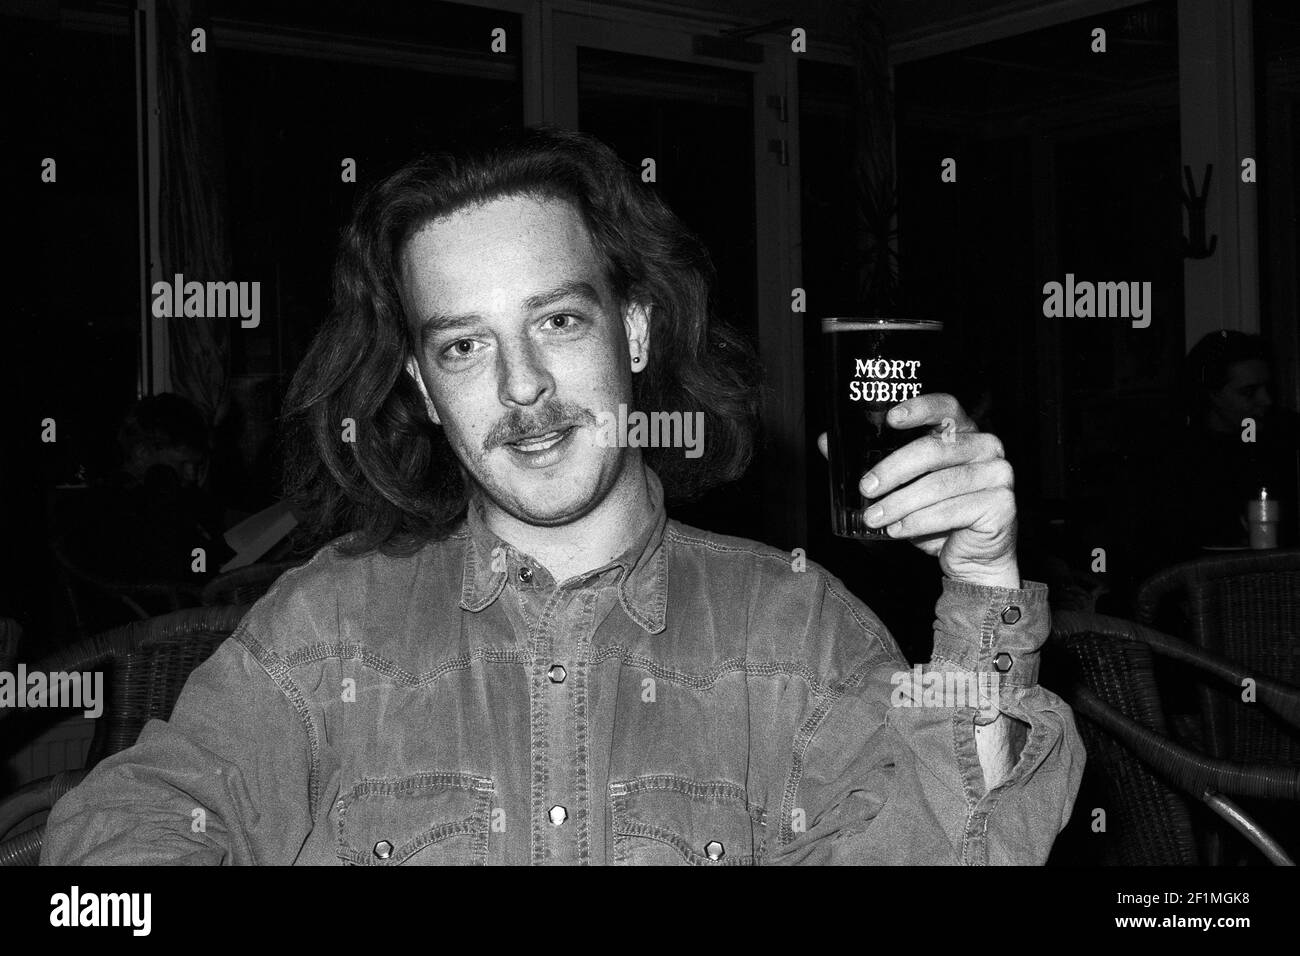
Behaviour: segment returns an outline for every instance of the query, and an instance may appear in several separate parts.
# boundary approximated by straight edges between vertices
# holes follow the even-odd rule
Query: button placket
[[[585,713],[576,698],[575,668],[583,655],[582,648],[590,636],[592,598],[585,590],[568,588],[551,597],[560,602],[544,616],[549,633],[541,632],[542,652],[550,656],[550,662],[540,661],[545,679],[541,693],[546,713],[547,750],[549,769],[545,777],[544,827],[549,833],[549,857],[567,862],[580,862],[590,858],[584,811],[586,804],[586,760],[581,756],[587,730],[576,722],[585,720]]]

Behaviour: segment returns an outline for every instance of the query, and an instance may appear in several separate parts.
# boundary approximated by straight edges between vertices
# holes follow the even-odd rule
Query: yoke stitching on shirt
[[[779,674],[800,678],[819,696],[826,692],[826,687],[806,665],[791,661],[752,661],[742,658],[725,658],[710,670],[695,675],[674,670],[645,657],[627,654],[624,645],[615,643],[603,645],[599,651],[590,657],[589,662],[593,666],[617,655],[627,665],[640,668],[649,672],[658,679],[666,680],[698,689],[711,689],[721,677],[726,674],[743,671],[747,676],[770,677]]]
[[[282,658],[288,668],[293,669],[327,660],[349,660],[382,674],[405,687],[421,687],[433,683],[448,673],[468,669],[477,661],[492,663],[530,663],[533,657],[528,651],[479,648],[469,653],[446,659],[431,669],[416,675],[387,658],[373,652],[363,642],[344,642],[322,643],[300,647]]]

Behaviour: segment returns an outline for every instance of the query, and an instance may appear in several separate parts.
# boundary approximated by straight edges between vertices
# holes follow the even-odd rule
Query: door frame
[[[786,28],[751,34],[746,41],[762,47],[762,62],[744,62],[696,53],[695,38],[761,26],[756,21],[610,4],[598,7],[570,0],[526,0],[515,7],[525,17],[526,35],[541,42],[535,51],[525,51],[525,102],[536,111],[524,120],[578,129],[578,92],[577,49],[583,47],[750,73],[752,85],[756,256],[758,353],[764,372],[763,416],[765,449],[762,479],[762,540],[788,550],[807,544],[807,464],[803,330],[804,314],[792,312],[792,295],[802,284],[798,115],[798,58],[811,55],[792,53]],[[818,41],[814,59],[842,64],[851,62],[848,46]]]

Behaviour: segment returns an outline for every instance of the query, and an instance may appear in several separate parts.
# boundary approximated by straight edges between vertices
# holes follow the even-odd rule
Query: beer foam
[[[822,333],[873,331],[942,331],[944,322],[931,320],[864,319],[830,317],[821,319],[821,329]]]

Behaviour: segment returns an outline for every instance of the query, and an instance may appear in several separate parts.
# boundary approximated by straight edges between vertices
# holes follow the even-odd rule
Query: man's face
[[[629,353],[646,356],[645,311],[635,306],[620,316],[579,213],[565,202],[510,196],[431,222],[414,235],[401,254],[404,300],[418,350],[410,368],[423,384],[433,420],[441,425],[459,460],[492,502],[522,522],[552,527],[581,518],[605,497],[624,467],[628,451],[598,444],[598,412],[614,412],[632,397]]]
[[[1267,363],[1257,359],[1234,363],[1230,366],[1226,384],[1216,392],[1211,393],[1211,404],[1215,413],[1229,429],[1240,428],[1244,418],[1265,419],[1273,406],[1270,392],[1271,378]]]

